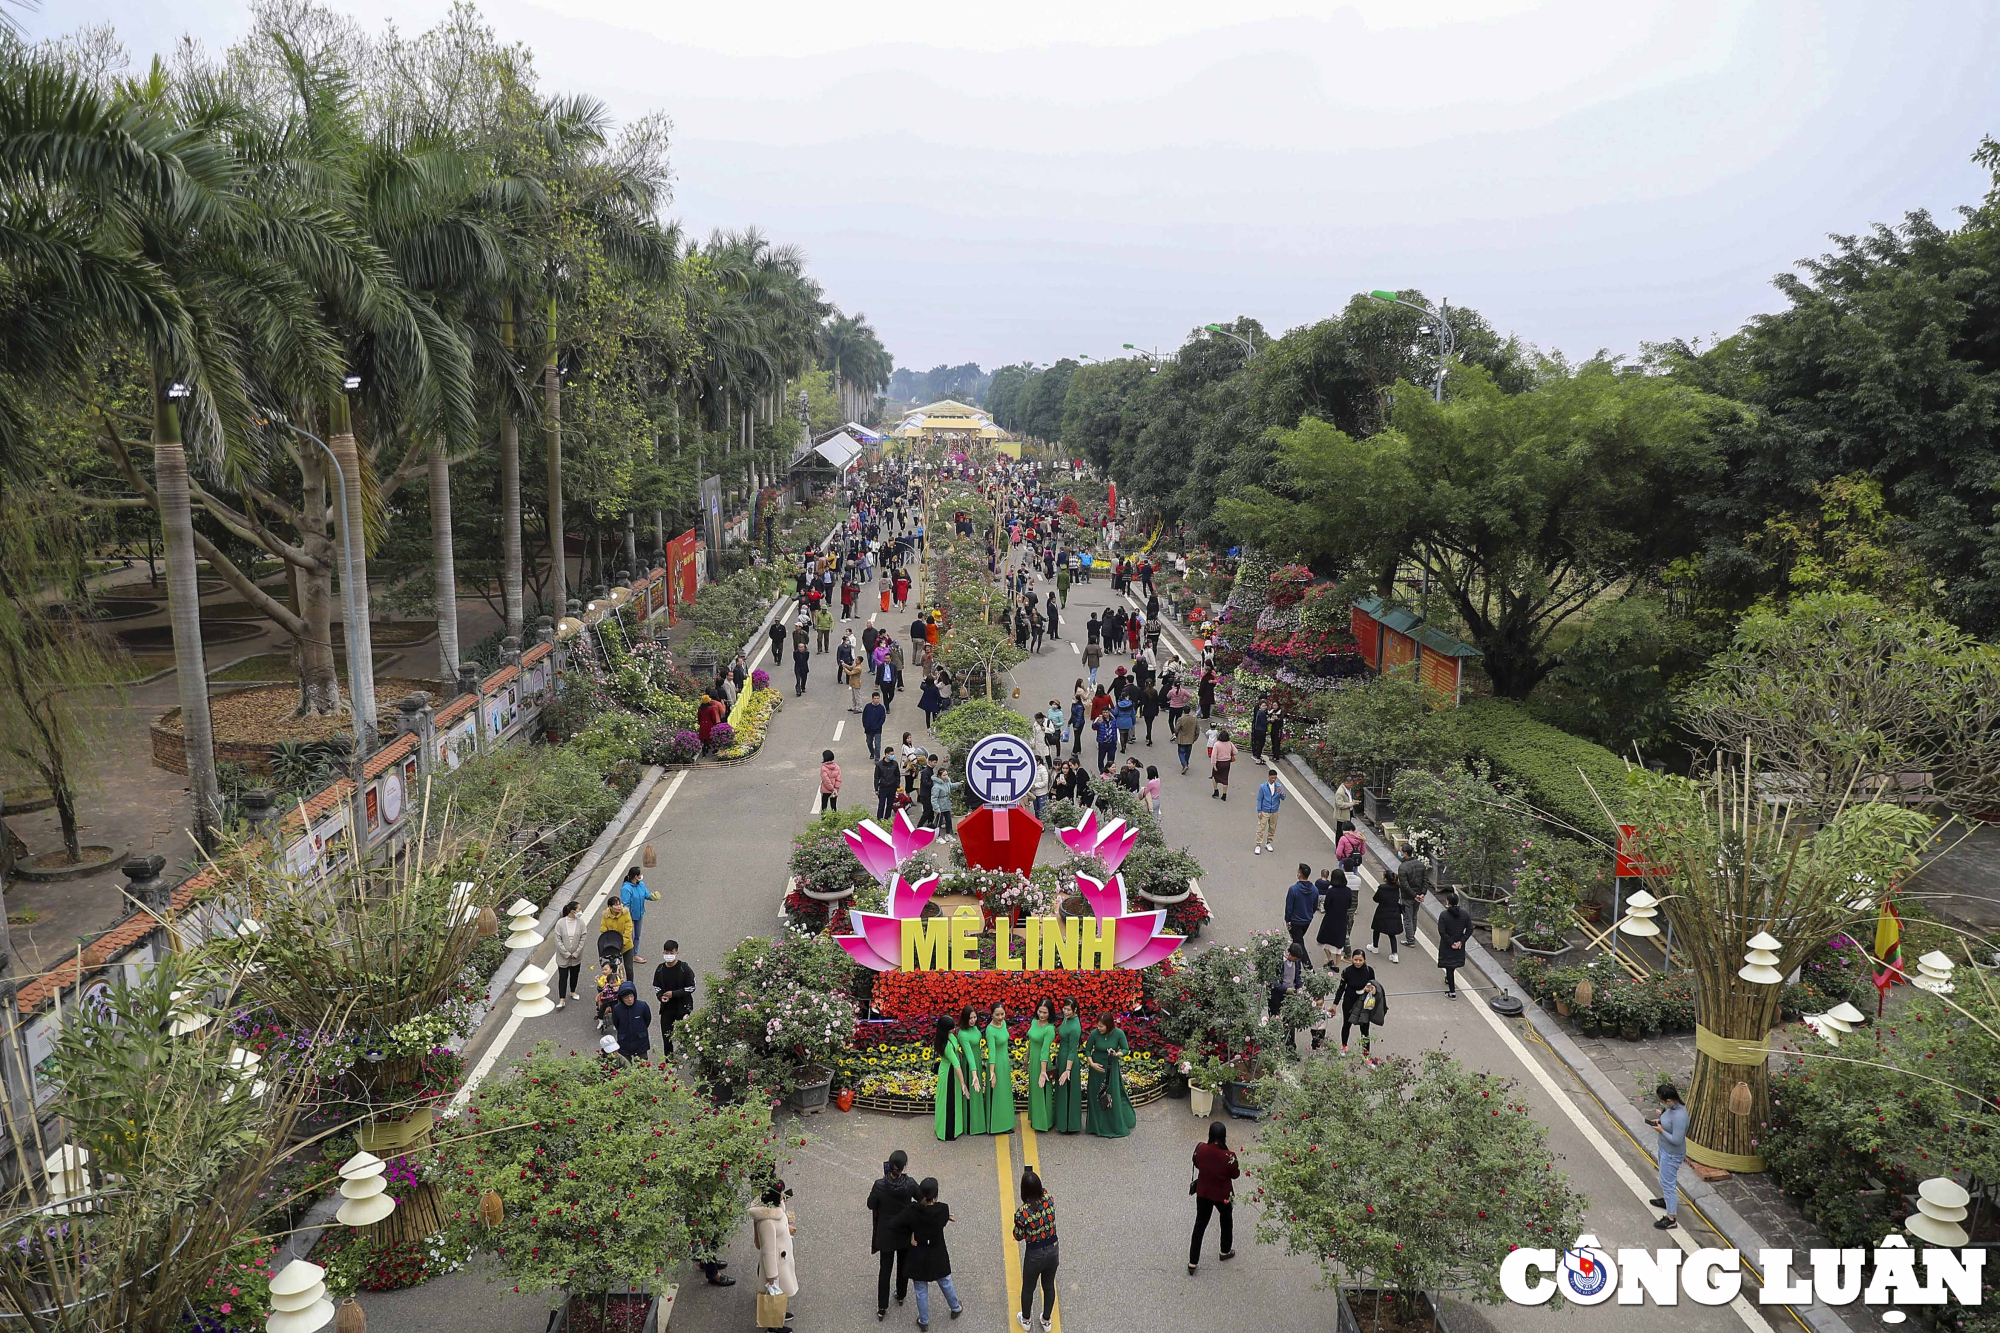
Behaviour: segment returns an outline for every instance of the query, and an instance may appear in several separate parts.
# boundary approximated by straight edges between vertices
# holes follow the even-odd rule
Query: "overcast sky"
[[[869,0],[662,5],[631,0],[491,0],[481,7],[503,37],[532,45],[548,87],[595,92],[623,117],[662,107],[675,121],[676,214],[692,232],[751,224],[804,247],[832,300],[868,315],[901,366],[1113,355],[1122,343],[1177,345],[1192,326],[1251,314],[1276,333],[1334,312],[1360,289],[1412,286],[1480,309],[1499,328],[1573,355],[1727,331],[1779,303],[1770,276],[1825,248],[1825,234],[1978,201],[1989,183],[1968,159],[1983,133],[2000,133],[2000,8],[1987,1],[1741,3],[1736,0],[1363,0],[1359,3],[1018,0],[1003,7]],[[34,37],[109,20],[141,59],[188,31],[216,49],[242,33],[249,10],[238,0],[48,0],[23,22]],[[448,0],[351,0],[342,7],[371,29],[391,16],[408,32],[436,21]]]

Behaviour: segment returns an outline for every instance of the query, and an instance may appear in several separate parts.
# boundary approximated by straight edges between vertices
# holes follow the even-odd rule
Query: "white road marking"
[[[501,1059],[524,1019],[511,1012],[501,1030],[451,1103],[451,1111],[457,1111],[466,1106],[479,1085]],[[659,802],[631,840],[631,844],[642,844],[685,781],[689,770],[683,768],[675,777]],[[602,886],[581,914],[586,921],[596,918],[614,887],[623,877],[626,865],[624,859],[607,858],[613,864]]]
[[[833,734],[833,741],[837,743],[841,740],[844,731],[845,721],[842,719],[837,721],[835,730]]]
[[[1508,1026],[1484,1004],[1475,1000],[1470,1006],[1479,1013],[1521,1065],[1525,1067],[1538,1084],[1617,1177],[1640,1202],[1650,1208],[1653,1187],[1640,1178]],[[1758,1333],[1773,1333],[1771,1327],[1746,1297],[1739,1295],[1730,1305],[1748,1328]],[[1333,830],[1301,794],[1299,802],[1330,842],[1335,841]],[[1683,1227],[1667,1232],[1688,1255],[1701,1248]],[[1417,932],[1420,947],[1437,963],[1437,947],[1431,938]],[[1360,878],[1372,889],[1380,884],[1364,865]]]
[[[1071,646],[1073,652],[1080,656],[1080,647],[1073,641],[1071,641],[1069,646]]]

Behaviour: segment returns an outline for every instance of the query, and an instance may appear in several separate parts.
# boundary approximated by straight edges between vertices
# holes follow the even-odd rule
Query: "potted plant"
[[[1198,1118],[1206,1118],[1212,1114],[1214,1100],[1218,1090],[1234,1080],[1234,1071],[1229,1064],[1210,1055],[1201,1055],[1181,1061],[1181,1069],[1188,1079],[1191,1113]]]
[[[1250,1169],[1262,1207],[1257,1234],[1321,1265],[1342,1303],[1374,1311],[1373,1328],[1436,1326],[1436,1291],[1484,1305],[1505,1301],[1498,1276],[1505,1256],[1527,1236],[1573,1237],[1582,1229],[1585,1200],[1555,1168],[1544,1129],[1518,1099],[1514,1084],[1470,1069],[1433,1049],[1416,1061],[1394,1056],[1375,1066],[1339,1060],[1309,1060],[1275,1086],[1271,1115],[1252,1153]],[[1451,1151],[1409,1155],[1411,1144],[1453,1144]],[[1361,1326],[1350,1308],[1337,1314],[1340,1328]]]
[[[515,1065],[511,1077],[488,1079],[472,1097],[453,1134],[440,1143],[440,1179],[447,1181],[447,1234],[495,1257],[495,1271],[522,1292],[546,1294],[555,1308],[550,1327],[570,1330],[658,1328],[658,1303],[683,1255],[718,1244],[737,1226],[754,1187],[775,1172],[775,1135],[769,1124],[739,1108],[719,1109],[661,1065],[609,1063],[594,1055],[558,1055],[544,1042]]]
[[[1504,953],[1511,949],[1512,941],[1512,915],[1508,902],[1502,901],[1493,905],[1488,919],[1493,949]]]
[[[1572,949],[1565,935],[1578,899],[1575,883],[1566,875],[1563,855],[1548,835],[1536,834],[1522,840],[1517,850],[1520,860],[1508,904],[1517,948],[1524,952],[1550,957],[1565,955]]]

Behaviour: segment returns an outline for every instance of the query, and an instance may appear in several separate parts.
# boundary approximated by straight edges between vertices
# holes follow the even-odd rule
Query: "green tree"
[[[1564,1249],[1582,1229],[1587,1201],[1557,1169],[1543,1128],[1510,1081],[1468,1069],[1439,1050],[1429,1050],[1416,1060],[1397,1056],[1369,1066],[1323,1056],[1310,1058],[1279,1084],[1272,1115],[1258,1140],[1251,1169],[1265,1204],[1258,1223],[1259,1238],[1321,1265],[1324,1283],[1382,1288],[1397,1323],[1409,1321],[1420,1293],[1442,1290],[1479,1303],[1500,1304],[1499,1268],[1510,1250],[1525,1246]]]
[[[1524,698],[1554,665],[1550,639],[1566,622],[1694,545],[1687,494],[1707,484],[1718,468],[1710,436],[1727,406],[1690,388],[1594,362],[1575,371],[1547,362],[1544,382],[1533,393],[1507,394],[1481,369],[1461,371],[1445,404],[1407,383],[1398,391],[1390,429],[1362,444],[1343,432],[1309,423],[1277,437],[1285,494],[1251,486],[1219,507],[1224,523],[1261,545],[1351,571],[1394,569],[1390,556],[1417,561],[1480,650],[1497,694]]]

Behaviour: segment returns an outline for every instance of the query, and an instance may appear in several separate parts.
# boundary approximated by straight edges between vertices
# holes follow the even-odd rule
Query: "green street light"
[[[1128,343],[1121,344],[1123,348],[1129,350],[1137,350],[1134,344]]]
[[[1368,293],[1372,298],[1387,302],[1397,302],[1399,298],[1396,293],[1382,290],[1375,290]]]

